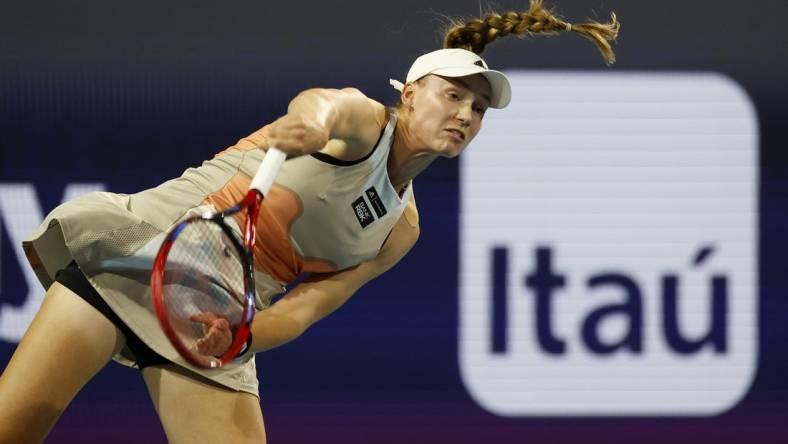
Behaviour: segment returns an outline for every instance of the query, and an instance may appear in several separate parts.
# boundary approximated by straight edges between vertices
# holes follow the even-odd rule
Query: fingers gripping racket
[[[242,201],[222,212],[190,217],[175,225],[167,234],[154,261],[151,278],[151,286],[153,305],[163,331],[180,355],[190,364],[204,368],[216,368],[228,363],[238,355],[249,337],[255,306],[255,291],[253,261],[253,249],[255,241],[255,226],[261,204],[286,156],[282,151],[270,148],[250,184],[249,190]],[[238,213],[246,213],[242,239],[238,239],[226,220]]]

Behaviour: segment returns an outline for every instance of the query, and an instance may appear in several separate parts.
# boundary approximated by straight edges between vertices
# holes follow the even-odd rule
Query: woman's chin
[[[445,147],[441,155],[441,156],[449,158],[453,158],[459,156],[463,151],[465,147],[464,145],[457,145],[455,146],[451,146]]]
[[[452,158],[456,157],[461,154],[465,147],[464,143],[451,142],[447,143],[445,142],[434,148],[433,153],[441,157]]]

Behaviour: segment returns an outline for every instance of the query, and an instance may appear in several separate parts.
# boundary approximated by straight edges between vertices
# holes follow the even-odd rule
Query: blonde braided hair
[[[617,20],[615,13],[611,14],[611,21],[607,23],[592,22],[579,24],[571,24],[554,15],[543,7],[543,0],[531,0],[528,11],[520,12],[490,13],[483,18],[476,18],[466,22],[454,22],[446,33],[444,40],[444,48],[462,48],[480,55],[488,44],[498,38],[513,34],[519,37],[527,35],[541,34],[554,35],[564,31],[569,32],[577,32],[595,43],[601,52],[607,64],[615,63],[615,55],[609,42],[616,40],[621,24]]]

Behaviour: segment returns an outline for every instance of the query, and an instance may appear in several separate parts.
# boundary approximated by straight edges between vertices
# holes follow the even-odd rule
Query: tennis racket
[[[242,201],[223,211],[190,217],[175,225],[167,234],[154,261],[151,278],[151,288],[153,305],[162,329],[178,353],[190,364],[203,368],[218,368],[233,360],[246,344],[255,310],[255,289],[253,265],[253,249],[255,241],[255,226],[261,204],[286,156],[281,150],[271,148],[267,152]],[[240,213],[245,213],[242,239],[238,239],[226,219]]]

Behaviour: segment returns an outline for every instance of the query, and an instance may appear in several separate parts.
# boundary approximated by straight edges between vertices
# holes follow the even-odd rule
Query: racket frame
[[[222,212],[216,213],[210,212],[190,217],[180,222],[170,230],[165,238],[155,259],[151,277],[152,300],[161,328],[179,354],[192,365],[204,368],[214,368],[226,364],[235,358],[244,345],[250,333],[250,326],[255,310],[255,284],[252,254],[255,236],[255,227],[252,221],[256,220],[263,196],[256,190],[250,190],[242,202]],[[225,354],[217,358],[219,362],[206,358],[192,350],[180,339],[171,322],[169,312],[166,306],[163,288],[166,261],[173,244],[184,229],[189,225],[196,222],[217,224],[240,254],[243,268],[244,290],[243,310],[240,323],[233,335],[233,341]],[[232,229],[223,220],[242,211],[245,207],[247,211],[243,242],[239,241]]]
[[[151,291],[153,303],[160,324],[167,337],[178,352],[187,362],[198,367],[207,368],[217,368],[235,359],[247,340],[255,312],[256,292],[254,277],[253,253],[256,236],[256,222],[259,214],[261,203],[273,184],[276,174],[288,156],[282,151],[270,146],[250,184],[250,188],[241,202],[221,212],[190,217],[176,224],[168,233],[163,242],[155,259],[151,275]],[[168,254],[179,234],[188,224],[206,219],[218,224],[229,237],[242,254],[244,277],[244,309],[241,322],[234,334],[234,338],[229,349],[217,361],[209,358],[198,359],[193,351],[188,349],[179,338],[171,324],[163,293],[164,269]],[[245,209],[247,216],[244,223],[243,239],[239,242],[232,230],[223,220]]]

